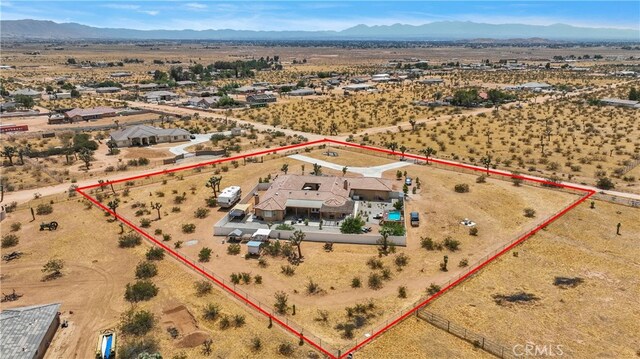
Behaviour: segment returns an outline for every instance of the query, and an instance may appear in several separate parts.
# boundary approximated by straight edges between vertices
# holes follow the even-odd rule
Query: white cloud
[[[137,12],[142,13],[152,16],[155,16],[159,14],[160,12],[157,10],[140,10]]]
[[[104,7],[113,9],[130,10],[136,10],[140,8],[140,5],[130,4],[123,4],[111,3],[113,4],[109,4],[101,5]]]
[[[198,10],[205,9],[208,7],[206,4],[196,3],[188,3],[184,5],[190,9]]]

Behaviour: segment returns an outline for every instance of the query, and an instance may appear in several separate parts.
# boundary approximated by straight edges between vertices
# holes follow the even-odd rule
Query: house
[[[289,92],[288,95],[293,96],[307,96],[314,95],[316,91],[310,88],[300,88],[302,89],[297,89]]]
[[[10,93],[11,96],[14,97],[18,95],[29,96],[29,97],[38,98],[42,96],[42,92],[40,91],[34,90],[30,88],[25,88],[27,89],[21,89]]]
[[[393,190],[391,181],[385,179],[368,177],[348,178],[332,176],[292,175],[281,175],[274,180],[261,198],[257,193],[254,198],[254,212],[256,216],[266,221],[283,221],[288,215],[312,217],[329,220],[339,220],[353,214],[356,200],[372,200],[385,201],[391,199]]]
[[[177,81],[176,84],[177,86],[182,87],[194,86],[197,85],[197,82],[186,80],[184,81]]]
[[[272,94],[254,94],[246,96],[246,101],[250,104],[263,104],[270,103],[278,101],[277,100],[276,96]]]
[[[372,76],[371,81],[376,82],[386,82],[390,81],[390,77],[389,74],[383,73],[381,74],[376,74]]]
[[[111,73],[110,76],[115,78],[128,77],[132,76],[132,73],[130,72],[113,72],[115,73]]]
[[[615,106],[619,107],[638,108],[640,108],[640,102],[638,101],[628,100],[613,98],[604,98],[599,101],[604,105]]]
[[[84,109],[76,108],[72,110],[65,112],[64,116],[67,121],[73,123],[73,122],[95,120],[106,117],[112,117],[116,115],[116,110],[110,107],[103,107],[99,107]]]
[[[243,86],[237,88],[233,90],[233,92],[242,94],[257,93],[263,92],[267,90],[268,90],[268,88],[263,86]]]
[[[346,91],[352,91],[356,92],[361,91],[365,91],[370,89],[374,87],[373,86],[368,84],[350,84],[352,85],[347,85],[343,87],[343,90]]]
[[[59,93],[54,93],[49,95],[49,99],[51,100],[64,99],[69,99],[72,97],[70,92],[61,92]]]
[[[116,93],[121,91],[122,90],[118,87],[99,87],[101,88],[96,88],[95,92],[99,94],[110,93]]]
[[[111,141],[116,144],[117,147],[144,146],[167,142],[171,142],[190,141],[190,133],[186,130],[174,128],[170,129],[166,129],[158,128],[146,125],[135,125],[122,130],[111,132],[110,137]]]
[[[429,79],[425,79],[418,81],[418,83],[426,85],[431,85],[435,84],[436,85],[443,84],[444,82],[445,81],[441,78],[427,78]]]
[[[221,97],[217,96],[210,96],[208,97],[192,97],[187,100],[187,104],[191,106],[195,106],[203,108],[207,108],[216,106]]]
[[[151,91],[145,94],[144,95],[144,96],[147,102],[172,101],[171,100],[176,100],[179,96],[178,94],[168,91]]]
[[[16,103],[14,102],[6,102],[0,104],[0,113],[5,112],[12,112],[16,110]]]
[[[0,313],[0,357],[4,359],[38,359],[43,358],[60,324],[59,312],[60,304],[54,302],[53,304],[39,305],[6,309]]]
[[[138,84],[137,87],[139,90],[146,91],[155,90],[169,87],[168,84],[165,84],[149,83],[147,84]]]
[[[504,88],[508,90],[514,89],[517,90],[524,90],[538,92],[544,90],[548,90],[552,88],[552,85],[551,85],[547,83],[533,82],[530,82],[526,83],[510,87]]]

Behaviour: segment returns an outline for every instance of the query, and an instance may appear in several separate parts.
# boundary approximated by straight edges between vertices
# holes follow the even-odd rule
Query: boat
[[[116,335],[115,331],[111,330],[106,330],[100,334],[100,335],[96,352],[96,359],[111,359],[115,358],[116,350]]]

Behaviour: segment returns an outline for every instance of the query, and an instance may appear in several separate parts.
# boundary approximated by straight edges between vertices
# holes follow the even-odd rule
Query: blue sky
[[[100,27],[119,27],[137,29],[222,29],[227,28],[245,30],[341,30],[358,24],[377,25],[387,25],[398,23],[417,25],[435,21],[453,20],[492,23],[518,23],[544,25],[563,23],[580,26],[606,27],[640,29],[640,1],[458,1],[436,2],[408,1],[404,2],[384,1],[263,1],[259,2],[251,1],[101,1],[97,0],[65,1],[0,0],[0,18],[4,20],[28,18],[61,22],[73,22]]]

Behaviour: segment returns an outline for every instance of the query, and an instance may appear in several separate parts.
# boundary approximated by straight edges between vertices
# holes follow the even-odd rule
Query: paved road
[[[347,167],[347,172],[358,173],[368,177],[374,177],[381,178],[383,173],[386,171],[395,169],[407,166],[411,164],[410,162],[400,162],[400,161],[373,167]],[[317,164],[323,167],[332,169],[342,171],[345,166],[322,160],[317,159],[302,155],[296,155],[287,156],[290,158],[308,163]]]

